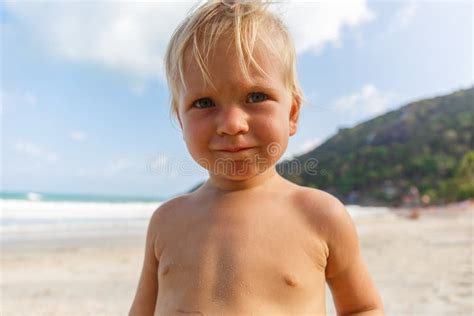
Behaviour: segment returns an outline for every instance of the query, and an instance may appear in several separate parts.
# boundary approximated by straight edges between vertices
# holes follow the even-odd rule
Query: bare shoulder
[[[330,247],[345,233],[352,234],[356,231],[351,217],[344,205],[338,198],[324,191],[312,188],[298,186],[293,195],[295,200],[295,204],[305,217],[309,224],[326,243]]]
[[[303,204],[307,206],[318,207],[339,206],[343,205],[336,197],[327,192],[318,189],[296,185],[294,192],[296,198],[300,200]]]
[[[168,200],[159,205],[159,206],[153,213],[150,219],[148,229],[148,233],[154,241],[155,247],[155,253],[158,258],[161,251],[168,236],[173,232],[173,228],[175,228],[179,220],[183,220],[183,216],[180,216],[180,211],[183,210],[188,202],[189,197],[187,195],[183,195]]]
[[[351,221],[350,216],[346,210],[344,205],[341,201],[331,194],[321,190],[312,188],[298,186],[294,191],[293,196],[295,205],[300,209],[311,223],[323,233],[328,233],[338,226],[342,222]]]
[[[189,199],[189,195],[181,195],[168,200],[159,205],[159,206],[154,212],[151,217],[151,221],[157,224],[161,222],[170,220],[178,215],[177,213],[187,204]]]

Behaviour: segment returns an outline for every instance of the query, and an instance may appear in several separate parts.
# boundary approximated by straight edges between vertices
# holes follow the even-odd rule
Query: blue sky
[[[21,1],[1,1],[0,6],[1,55],[1,108],[1,190],[148,196],[171,196],[185,191],[207,177],[206,173],[194,163],[187,152],[178,126],[169,115],[168,103],[169,97],[161,66],[163,53],[172,31],[194,2],[103,2],[51,1],[43,2]],[[343,127],[349,127],[412,101],[443,94],[473,85],[473,36],[472,31],[473,3],[469,1],[355,1],[288,2],[275,8],[283,17],[294,37],[298,54],[299,77],[307,99],[301,114],[298,133],[291,140],[285,157],[290,157],[315,147]]]

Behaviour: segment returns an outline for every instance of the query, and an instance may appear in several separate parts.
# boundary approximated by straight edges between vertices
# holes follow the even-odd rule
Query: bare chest
[[[297,215],[291,210],[260,208],[254,206],[253,212],[238,213],[228,209],[220,213],[196,212],[185,220],[176,222],[174,231],[170,231],[160,255],[160,259],[158,274],[160,290],[164,296],[178,289],[182,300],[191,301],[198,305],[208,302],[238,305],[248,305],[256,301],[268,304],[278,304],[284,301],[286,306],[303,306],[309,302],[315,302],[315,295],[324,301],[324,272],[327,255],[327,248]]]

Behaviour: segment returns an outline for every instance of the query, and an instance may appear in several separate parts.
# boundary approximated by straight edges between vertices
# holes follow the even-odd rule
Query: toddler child
[[[325,282],[329,284],[338,315],[383,315],[382,303],[361,256],[355,227],[343,204],[331,195],[320,190],[298,186],[282,178],[277,172],[275,166],[287,147],[289,137],[296,133],[302,97],[296,74],[295,50],[289,33],[280,20],[260,1],[227,1],[208,1],[199,7],[182,22],[170,41],[165,59],[167,79],[171,92],[172,110],[179,122],[188,151],[196,162],[208,171],[209,179],[196,191],[173,199],[161,205],[151,217],[147,234],[143,270],[129,315],[325,315]]]

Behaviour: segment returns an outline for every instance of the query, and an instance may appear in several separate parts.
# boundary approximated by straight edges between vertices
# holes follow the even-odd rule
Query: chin
[[[263,173],[272,166],[267,165],[263,166],[262,165],[258,166],[256,163],[251,163],[247,160],[240,161],[238,160],[234,160],[227,164],[217,164],[212,170],[208,170],[214,175],[220,177],[226,178],[230,180],[239,181],[247,180],[259,175]]]

